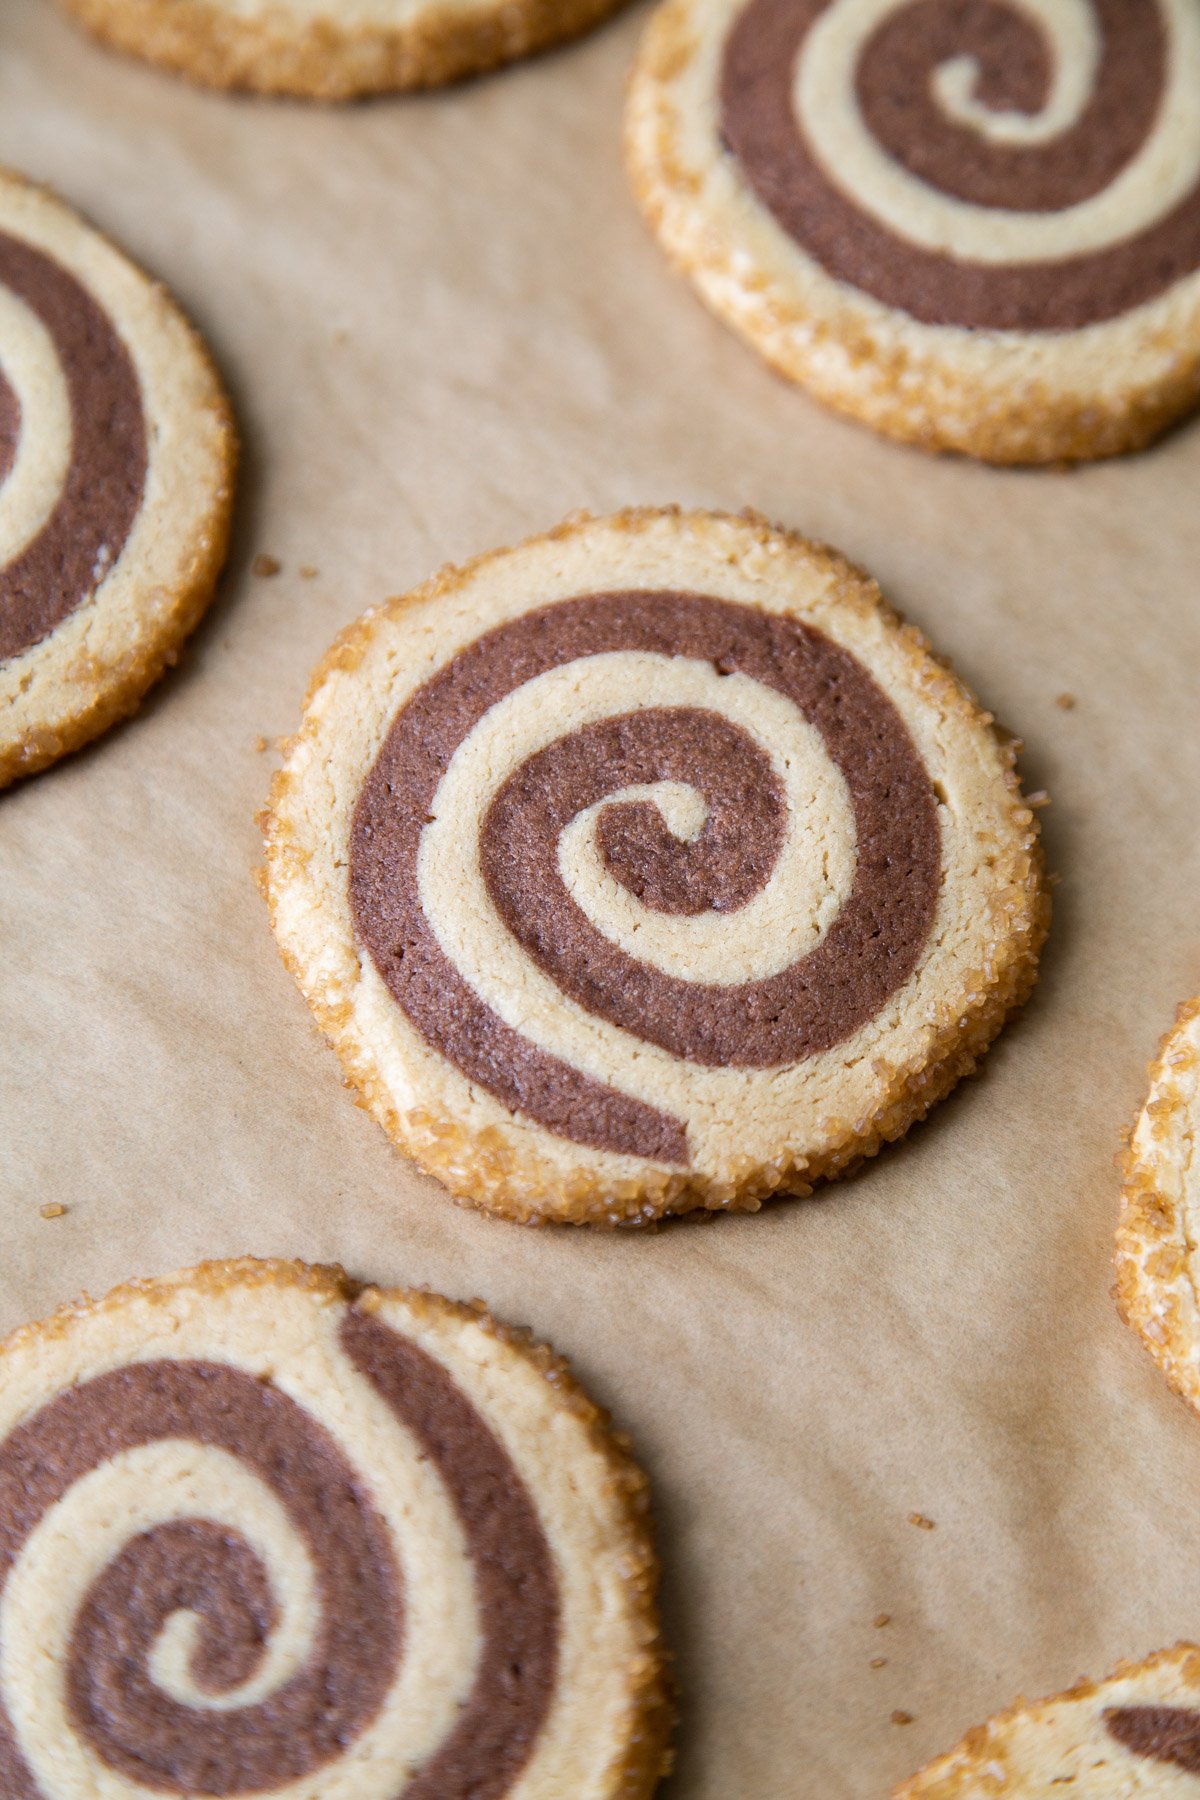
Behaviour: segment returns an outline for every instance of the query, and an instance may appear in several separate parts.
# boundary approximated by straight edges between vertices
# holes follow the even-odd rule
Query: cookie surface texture
[[[895,1789],[895,1800],[986,1800],[1001,1794],[1014,1800],[1052,1800],[1066,1791],[1082,1800],[1132,1800],[1132,1796],[1153,1795],[1158,1800],[1192,1800],[1200,1780],[1200,1646],[1184,1643],[1137,1664],[1123,1664],[1104,1682],[1084,1682],[1054,1698],[1034,1703],[1021,1702],[968,1733],[959,1746]]]
[[[1147,1100],[1133,1133],[1125,1163],[1125,1178],[1116,1247],[1117,1299],[1123,1315],[1139,1334],[1173,1386],[1195,1409],[1200,1410],[1200,1261],[1197,1250],[1200,1218],[1200,1003],[1199,998],[1183,1005],[1151,1068]]]
[[[570,522],[547,536],[482,558],[362,617],[321,664],[266,813],[267,895],[282,952],[365,1102],[395,1140],[458,1195],[516,1218],[616,1222],[695,1208],[754,1207],[765,1193],[806,1189],[904,1131],[971,1066],[1031,984],[1047,915],[1034,820],[1016,788],[1011,752],[965,690],[841,557],[753,519],[649,510]]]
[[[1200,9],[1193,0],[665,0],[646,33],[630,93],[625,143],[635,193],[669,256],[712,307],[780,371],[832,406],[904,441],[1002,462],[1072,461],[1141,447],[1200,398]]]
[[[618,8],[625,0],[60,0],[66,10],[103,41],[208,85],[331,100],[347,99],[371,93],[438,86],[492,68],[582,34]]]
[[[236,447],[227,403],[207,353],[168,295],[62,203],[19,178],[0,172],[0,786],[49,764],[130,712],[175,653],[211,598],[227,544]]]
[[[643,1478],[556,1358],[482,1313],[426,1294],[353,1288],[339,1271],[243,1259],[130,1286],[20,1331],[0,1349],[0,1786],[8,1800],[146,1800],[151,1795],[286,1795],[291,1800],[641,1800],[657,1784],[668,1726]]]

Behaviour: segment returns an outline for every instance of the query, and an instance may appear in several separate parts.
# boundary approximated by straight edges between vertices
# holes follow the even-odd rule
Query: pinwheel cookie
[[[1190,0],[1011,0],[971,7],[952,0],[668,0],[651,22],[631,87],[626,146],[636,193],[671,259],[694,280],[706,301],[778,368],[825,402],[901,439],[1008,463],[1104,456],[1142,446],[1200,397],[1200,9]]]
[[[130,712],[178,649],[210,600],[227,544],[236,445],[228,407],[209,357],[168,295],[59,201],[16,176],[0,172],[0,786],[48,764]]]
[[[1182,1643],[1139,1664],[1123,1664],[1102,1683],[1084,1681],[1064,1694],[1036,1703],[1020,1703],[969,1732],[959,1746],[895,1789],[895,1800],[989,1800],[1002,1794],[1006,1800],[1047,1800],[1064,1793],[1086,1800],[1131,1800],[1131,1796],[1155,1796],[1157,1800],[1194,1800],[1200,1769],[1200,1646]]]
[[[1012,775],[1012,751],[960,684],[840,556],[753,519],[647,510],[570,522],[553,533],[442,574],[352,625],[319,668],[266,815],[267,894],[281,950],[366,1103],[397,1142],[460,1196],[522,1219],[635,1220],[698,1207],[750,1208],[779,1188],[802,1191],[901,1133],[970,1068],[1032,982],[1047,912],[1034,819]]]
[[[556,1358],[474,1310],[426,1294],[357,1289],[337,1270],[243,1259],[132,1285],[19,1332],[0,1348],[0,1791],[10,1800],[144,1800],[149,1793],[282,1796],[300,1800],[644,1800],[662,1772],[668,1723],[643,1477]]]
[[[1200,1411],[1200,1266],[1196,1251],[1200,1228],[1200,999],[1183,1006],[1151,1069],[1149,1093],[1128,1150],[1116,1255],[1118,1302],[1126,1319],[1138,1332],[1175,1389]]]
[[[498,66],[583,33],[622,4],[624,0],[60,0],[92,32],[115,47],[163,65],[207,85],[335,100],[376,92],[436,86]]]

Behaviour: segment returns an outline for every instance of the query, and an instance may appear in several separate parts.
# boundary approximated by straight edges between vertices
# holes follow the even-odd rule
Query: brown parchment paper
[[[341,1260],[360,1275],[476,1296],[555,1342],[629,1429],[654,1482],[683,1712],[671,1800],[869,1800],[1020,1690],[1035,1695],[1200,1630],[1200,1430],[1117,1319],[1109,1295],[1117,1144],[1178,998],[1200,988],[1200,719],[1200,424],[1138,459],[1072,473],[1006,473],[922,457],[826,415],[768,374],[669,274],[628,199],[617,148],[624,76],[646,14],[636,8],[581,45],[452,93],[337,111],[208,95],[93,48],[41,0],[0,3],[0,159],[53,184],[167,280],[209,337],[234,393],[247,445],[237,538],[220,599],[183,660],[132,724],[0,801],[0,1327],[130,1276],[242,1251]],[[276,954],[252,875],[272,757],[255,746],[294,729],[309,668],[344,621],[439,565],[551,525],[571,509],[665,500],[763,509],[862,560],[1025,743],[1026,784],[1051,790],[1046,846],[1063,883],[1038,993],[971,1082],[902,1145],[820,1199],[633,1238],[523,1230],[459,1210],[401,1159],[351,1100]],[[251,574],[258,551],[282,560],[273,580]]]

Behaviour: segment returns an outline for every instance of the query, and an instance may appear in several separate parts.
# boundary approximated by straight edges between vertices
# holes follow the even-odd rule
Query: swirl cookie
[[[17,177],[0,171],[0,786],[51,763],[129,713],[169,662],[211,598],[226,549],[236,448],[229,410],[217,376],[197,337],[165,292],[57,199]]]
[[[617,1222],[695,1208],[750,1208],[776,1190],[802,1191],[899,1135],[968,1070],[1031,985],[1048,914],[1034,820],[1016,788],[1011,749],[957,681],[840,556],[752,519],[649,510],[571,521],[550,535],[445,572],[352,625],[319,668],[266,815],[266,893],[284,957],[367,1105],[393,1138],[458,1196],[519,1218]]]
[[[1062,1791],[1090,1800],[1130,1800],[1131,1795],[1155,1795],[1157,1800],[1195,1800],[1200,1774],[1200,1646],[1182,1643],[1139,1664],[1123,1664],[1101,1683],[1084,1681],[1065,1693],[1037,1703],[1020,1703],[970,1732],[956,1748],[895,1789],[895,1800],[988,1800],[1001,1793],[1009,1800],[1046,1800]]]
[[[904,441],[1010,464],[1096,457],[1141,447],[1200,398],[1200,11],[1193,0],[673,0],[667,0],[650,25],[631,86],[625,139],[635,193],[672,261],[692,278],[706,302],[781,371],[826,403]]]
[[[621,6],[624,0],[60,0],[65,9],[104,42],[210,86],[338,101],[378,92],[435,87],[488,70],[580,35]]]
[[[146,1800],[149,1794],[286,1796],[298,1800],[638,1800],[657,1785],[669,1723],[643,1479],[558,1359],[475,1311],[426,1294],[357,1289],[337,1270],[244,1259],[132,1285],[22,1330],[0,1347],[0,1792],[9,1800]]]
[[[1117,1300],[1124,1317],[1139,1334],[1177,1392],[1200,1412],[1200,1267],[1196,1248],[1200,1232],[1200,1016],[1200,999],[1183,1006],[1150,1071],[1149,1093],[1125,1158],[1125,1179],[1116,1248]]]

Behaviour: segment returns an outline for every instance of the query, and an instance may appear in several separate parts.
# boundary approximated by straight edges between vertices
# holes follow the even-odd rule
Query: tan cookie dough
[[[635,193],[667,254],[711,306],[775,367],[827,404],[907,442],[1011,464],[1105,456],[1141,447],[1200,398],[1200,12],[1192,0],[1007,0],[974,9],[943,0],[668,0],[652,17],[630,86],[626,151]]]
[[[615,10],[624,0],[60,0],[66,9],[102,41],[208,85],[337,101],[377,92],[434,87],[499,66],[582,34]]]
[[[1123,1199],[1116,1246],[1117,1300],[1125,1318],[1137,1331],[1177,1392],[1200,1411],[1200,1269],[1196,1250],[1200,1224],[1200,999],[1183,1005],[1151,1068],[1148,1099],[1134,1130],[1126,1160]]]
[[[1037,1703],[1022,1702],[967,1733],[961,1744],[895,1789],[895,1800],[1036,1800],[1057,1800],[1066,1793],[1078,1800],[1194,1800],[1200,1778],[1200,1647],[1183,1643],[1137,1664],[1122,1664],[1103,1682],[1082,1681],[1067,1692]]]
[[[1035,821],[1016,784],[1011,743],[866,578],[834,553],[754,518],[648,509],[571,521],[548,535],[451,570],[353,624],[319,667],[265,816],[268,902],[281,951],[364,1101],[397,1143],[462,1198],[524,1220],[635,1221],[698,1207],[750,1209],[777,1190],[804,1191],[902,1133],[969,1070],[1031,985],[1048,914]]]
[[[169,296],[59,200],[17,176],[0,172],[0,787],[49,764],[135,710],[144,692],[170,662],[210,601],[227,545],[237,444],[228,404],[206,350]]]
[[[557,1357],[484,1313],[425,1293],[361,1288],[335,1269],[241,1259],[128,1286],[19,1331],[0,1348],[0,1793],[18,1800],[147,1800],[152,1793],[222,1796],[246,1792],[295,1800],[645,1800],[663,1772],[669,1724],[644,1478]]]

